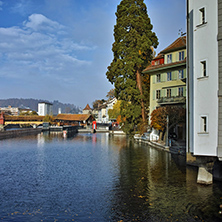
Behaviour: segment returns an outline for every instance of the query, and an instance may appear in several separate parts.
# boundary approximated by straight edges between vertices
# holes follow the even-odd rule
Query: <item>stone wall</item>
[[[13,130],[0,132],[0,140],[2,139],[6,139],[10,138],[23,136],[35,134],[41,133],[42,129],[26,128],[27,129]]]

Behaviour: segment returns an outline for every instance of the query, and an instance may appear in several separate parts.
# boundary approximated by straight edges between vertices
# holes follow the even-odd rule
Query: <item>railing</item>
[[[163,104],[169,104],[182,103],[186,103],[186,97],[182,96],[178,96],[176,97],[162,97],[156,101],[158,102],[156,103]]]

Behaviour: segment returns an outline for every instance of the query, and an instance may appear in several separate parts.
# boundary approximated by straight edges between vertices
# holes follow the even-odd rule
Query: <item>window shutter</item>
[[[188,77],[187,76],[186,73],[186,69],[184,69],[184,78]]]
[[[174,97],[175,97],[177,92],[177,88],[172,88],[171,91],[171,96]]]
[[[156,95],[156,91],[154,89],[153,91],[153,100],[155,100]]]
[[[162,89],[161,92],[162,97],[166,97],[166,89]]]
[[[183,89],[183,96],[186,97],[186,86],[184,86]]]
[[[154,75],[152,75],[153,83],[157,82],[156,81],[156,76]]]
[[[178,72],[174,71],[172,73],[172,80],[177,80],[177,73]]]

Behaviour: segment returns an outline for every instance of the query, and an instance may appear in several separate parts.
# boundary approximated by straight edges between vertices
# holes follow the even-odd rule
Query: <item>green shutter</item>
[[[162,97],[166,97],[166,89],[162,89],[161,91],[161,95]]]
[[[157,99],[155,98],[156,96],[155,90],[153,90],[153,100]]]
[[[171,91],[171,96],[173,97],[177,96],[177,90],[179,89],[176,88],[172,88]]]
[[[183,89],[183,96],[186,97],[186,86],[184,86]]]
[[[188,77],[187,76],[186,73],[186,69],[184,69],[184,78]]]
[[[178,76],[177,71],[173,71],[172,74],[172,80],[177,80],[177,74]]]

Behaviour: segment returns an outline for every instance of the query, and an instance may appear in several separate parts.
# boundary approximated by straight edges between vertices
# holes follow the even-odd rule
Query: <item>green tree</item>
[[[120,109],[121,101],[118,100],[113,106],[113,109],[109,109],[108,112],[109,118],[113,119],[117,119],[120,114]]]
[[[46,115],[43,120],[43,122],[50,122],[48,123],[53,124],[54,120],[53,116],[49,115]]]
[[[98,107],[106,101],[103,99],[101,100],[96,100],[92,103],[93,105],[93,109],[95,109],[100,108]]]
[[[106,97],[109,99],[113,99],[115,96],[115,89],[111,89],[107,94]]]
[[[135,126],[146,121],[144,99],[141,73],[153,58],[153,47],[156,48],[158,44],[158,40],[155,33],[152,30],[152,26],[149,19],[146,6],[143,0],[122,0],[118,6],[116,14],[117,20],[116,24],[114,27],[114,41],[112,49],[114,56],[113,60],[110,65],[106,74],[109,81],[115,85],[115,95],[118,100],[122,100],[121,107],[121,115],[124,122],[124,126],[123,128],[126,133],[131,134],[135,131]]]
[[[30,111],[32,112],[26,111],[24,112],[22,112],[18,115],[23,116],[30,116],[37,115],[39,114],[35,111]]]

